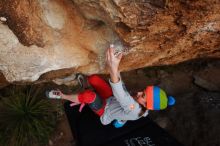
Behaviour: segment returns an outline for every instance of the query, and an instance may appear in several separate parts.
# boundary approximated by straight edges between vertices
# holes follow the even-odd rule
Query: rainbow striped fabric
[[[146,98],[147,102],[146,104],[146,108],[149,110],[162,110],[166,108],[168,104],[168,99],[166,94],[163,90],[156,86],[147,86],[145,90]]]

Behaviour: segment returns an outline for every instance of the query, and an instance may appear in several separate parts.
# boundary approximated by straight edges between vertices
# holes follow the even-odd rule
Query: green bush
[[[1,98],[0,105],[0,145],[6,146],[29,146],[44,145],[48,143],[48,140],[51,133],[54,130],[56,121],[56,116],[54,108],[48,100],[39,97],[39,91],[35,90],[31,90],[35,92],[32,92],[30,90],[12,89],[8,97]]]

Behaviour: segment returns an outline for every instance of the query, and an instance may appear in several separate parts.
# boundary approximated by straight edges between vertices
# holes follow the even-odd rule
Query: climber
[[[109,84],[103,80],[103,79],[96,75],[92,75],[87,77],[82,74],[78,74],[77,78],[80,84],[85,90],[77,94],[68,95],[64,94],[59,90],[53,90],[46,93],[47,97],[52,98],[63,99],[71,101],[71,106],[81,104],[79,110],[80,112],[86,103],[100,118],[102,124],[105,125],[109,124],[112,122],[115,127],[118,128],[122,127],[126,122],[128,120],[136,120],[140,118],[148,115],[148,110],[160,110],[164,109],[169,105],[175,105],[175,99],[171,96],[167,97],[166,93],[163,90],[156,86],[147,86],[144,91],[139,92],[133,97],[128,93],[121,78],[118,70],[122,55],[121,51],[116,53],[113,47],[110,47],[106,52],[106,60],[108,71],[109,69],[110,77]]]

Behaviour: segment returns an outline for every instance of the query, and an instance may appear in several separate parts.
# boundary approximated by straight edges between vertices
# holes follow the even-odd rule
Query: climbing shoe
[[[76,73],[76,78],[82,89],[85,89],[83,90],[88,89],[92,87],[90,86],[86,75],[79,73],[77,75]]]
[[[52,90],[50,91],[46,91],[46,96],[51,99],[61,99],[60,92],[56,90]]]

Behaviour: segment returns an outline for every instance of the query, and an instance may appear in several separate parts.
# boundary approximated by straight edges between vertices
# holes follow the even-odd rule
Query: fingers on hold
[[[117,59],[121,59],[123,55],[123,53],[121,52],[119,52],[117,57],[119,58]]]
[[[106,53],[106,58],[108,62],[110,58],[109,50],[109,48]]]
[[[114,49],[112,48],[109,49],[110,57],[114,57]]]
[[[115,52],[114,56],[118,59],[122,59],[121,58],[123,54],[122,52]]]

